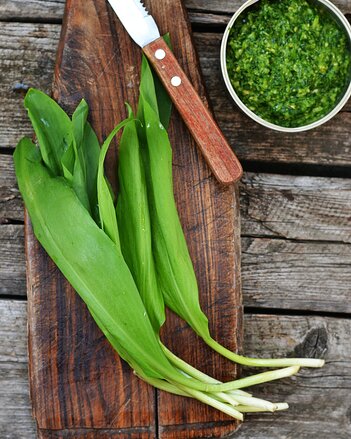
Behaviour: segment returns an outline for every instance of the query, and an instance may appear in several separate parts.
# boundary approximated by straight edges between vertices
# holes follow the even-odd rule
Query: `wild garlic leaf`
[[[63,175],[63,171],[61,161],[63,155],[73,142],[73,135],[71,127],[71,120],[61,107],[52,99],[41,91],[34,89],[30,89],[27,93],[24,102],[26,108],[40,146],[40,149],[43,160],[46,165],[54,175]]]
[[[196,332],[209,336],[208,319],[201,309],[199,301],[197,281],[176,207],[173,190],[172,169],[172,152],[167,132],[161,124],[158,115],[148,101],[143,99],[143,117],[147,122],[144,127],[145,133],[147,154],[143,155],[147,161],[145,169],[148,174],[147,178],[150,209],[153,248],[158,280],[166,305],[191,325]]]
[[[157,74],[151,68],[145,55],[143,55],[142,60],[141,72],[140,93],[138,108],[137,117],[144,125],[143,106],[143,101],[147,100],[154,110],[158,115],[161,123],[165,129],[168,129],[172,108],[172,102],[167,91],[165,89]],[[169,47],[171,48],[171,43],[169,34],[165,34],[163,38]]]
[[[85,146],[83,142],[85,126],[87,120],[88,110],[88,106],[85,100],[82,100],[72,115],[72,127],[74,140],[73,143],[73,147],[75,159],[74,161],[72,185],[78,197],[86,209],[91,213],[89,198],[87,188],[86,162],[85,157]]]
[[[29,139],[23,139],[18,145],[14,154],[15,168],[18,183],[32,222],[35,234],[47,252],[67,279],[89,307],[98,324],[103,322],[102,330],[111,334],[110,339],[121,356],[133,366],[134,362],[152,377],[164,379],[163,372],[173,374],[173,368],[164,356],[128,267],[116,246],[96,224],[78,199],[75,193],[63,178],[52,177],[40,160],[37,149]]]
[[[120,129],[130,122],[130,119],[126,119],[116,126],[107,138],[101,148],[99,158],[97,180],[97,190],[99,214],[101,227],[114,243],[119,247],[120,245],[117,222],[113,196],[111,192],[109,184],[105,176],[104,169],[104,163],[107,152],[111,142]]]
[[[75,158],[75,153],[73,145],[73,141],[71,144],[66,150],[63,154],[61,160],[61,164],[63,172],[63,176],[65,177],[68,182],[73,183],[73,177]]]
[[[133,119],[133,114],[129,108],[129,117],[132,121],[124,128],[119,147],[119,165],[118,169],[119,185],[119,190],[117,206],[117,219],[122,252],[126,262],[132,274],[154,329],[158,333],[165,320],[165,314],[163,298],[157,284],[154,260],[152,252],[151,231],[145,175],[137,131],[136,123]],[[143,82],[145,77],[141,77]]]
[[[74,141],[65,152],[62,158],[62,165],[65,178],[70,181],[82,203],[91,214],[96,222],[99,223],[99,219],[97,197],[97,177],[100,148],[98,140],[95,133],[87,119],[89,108],[84,98],[74,112],[72,116],[72,128],[74,136]]]
[[[73,132],[76,143],[80,152],[80,158],[83,165],[84,161],[84,156],[82,152],[83,139],[89,108],[87,102],[83,99],[82,99],[74,112],[72,116],[72,120]]]
[[[90,205],[90,210],[93,218],[99,225],[100,221],[98,208],[97,185],[97,178],[99,162],[100,148],[99,142],[97,137],[93,129],[88,121],[86,121],[83,138],[83,149],[85,157],[86,173],[86,187],[89,201]]]
[[[166,90],[163,85],[157,74],[152,70],[155,91],[156,95],[158,112],[160,119],[161,124],[167,129],[168,129],[172,108],[172,102],[167,91]],[[163,36],[163,38],[172,51],[171,39],[169,33],[168,33]],[[141,82],[144,82],[144,77],[142,73]],[[145,76],[145,81],[149,80]]]

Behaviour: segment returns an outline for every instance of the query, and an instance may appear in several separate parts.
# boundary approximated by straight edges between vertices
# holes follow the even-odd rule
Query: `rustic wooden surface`
[[[217,411],[190,399],[184,400],[164,393],[156,394],[153,389],[134,376],[132,371],[121,362],[97,329],[81,301],[38,245],[30,226],[26,220],[25,233],[28,264],[27,274],[29,336],[30,382],[33,399],[33,411],[42,439],[51,437],[53,429],[62,431],[58,436],[67,437],[87,428],[98,438],[106,436],[176,439],[195,437],[219,437],[236,429],[237,423]],[[225,188],[214,179],[179,116],[174,112],[169,130],[173,147],[174,184],[178,207],[199,282],[201,301],[210,319],[213,335],[234,350],[240,348],[242,312],[239,268],[240,264],[240,235],[236,186]],[[66,8],[54,75],[53,96],[67,111],[72,112],[83,96],[90,106],[90,120],[101,141],[126,114],[125,101],[136,108],[141,55],[141,51],[131,40],[105,0],[68,0]],[[171,316],[167,320],[164,338],[177,354],[202,368],[208,373],[226,381],[236,375],[235,365],[222,359],[198,340],[186,326]],[[205,100],[196,57],[181,2],[172,0],[155,7],[154,15],[162,34],[170,28],[172,13],[180,19],[171,37],[175,55],[183,65],[189,78]],[[106,169],[112,183],[116,180],[116,147],[110,149]],[[222,315],[226,316],[226,325],[219,325]],[[173,341],[175,331],[181,334]],[[149,2],[150,9],[157,3]],[[101,437],[98,431],[105,430]]]
[[[350,249],[351,231],[351,166],[350,105],[321,131],[313,131],[306,137],[301,135],[285,138],[263,131],[234,109],[219,75],[218,50],[221,34],[231,14],[241,1],[215,0],[187,0],[186,4],[195,32],[195,42],[211,103],[221,125],[238,151],[246,172],[240,188],[241,202],[243,261],[243,296],[246,307],[244,351],[252,355],[281,355],[290,354],[324,356],[328,362],[322,370],[302,370],[297,377],[277,384],[259,386],[260,395],[278,401],[287,399],[291,407],[289,411],[272,415],[250,415],[233,439],[307,439],[318,435],[319,439],[348,439],[351,435],[350,307],[351,287]],[[0,8],[0,322],[0,437],[6,439],[32,439],[36,438],[35,425],[31,417],[27,373],[25,278],[22,205],[15,185],[11,155],[19,136],[31,133],[22,105],[23,92],[30,85],[49,91],[64,5],[64,0],[1,0]],[[351,0],[337,0],[345,13],[351,13]]]

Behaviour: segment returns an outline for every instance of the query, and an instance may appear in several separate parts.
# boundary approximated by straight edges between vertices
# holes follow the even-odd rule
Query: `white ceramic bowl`
[[[226,63],[226,52],[228,39],[230,31],[234,23],[244,10],[260,0],[247,0],[236,12],[228,23],[222,39],[220,56],[221,68],[225,84],[230,94],[238,107],[255,121],[264,126],[278,131],[289,132],[299,132],[309,130],[325,123],[338,113],[351,96],[351,78],[348,86],[343,96],[334,108],[330,112],[320,119],[307,125],[291,128],[274,124],[263,119],[250,110],[240,99],[232,85],[228,73]],[[337,19],[345,30],[349,38],[350,46],[351,48],[351,26],[340,10],[332,3],[328,0],[315,0],[316,2],[325,6]]]

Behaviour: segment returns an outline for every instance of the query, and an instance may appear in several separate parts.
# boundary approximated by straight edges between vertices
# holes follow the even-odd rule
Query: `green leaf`
[[[132,274],[154,329],[158,333],[165,319],[165,314],[163,298],[157,284],[155,268],[152,250],[150,221],[145,176],[135,120],[131,120],[129,124],[125,126],[119,147],[119,166],[118,170],[119,182],[119,190],[117,210],[118,225],[122,252],[126,262]],[[133,119],[133,114],[129,108],[129,118]]]
[[[88,110],[88,106],[84,99],[82,100],[76,109],[72,116],[72,126],[74,137],[73,147],[75,160],[74,158],[72,185],[78,197],[86,209],[91,212],[88,192],[87,187],[86,159],[85,155],[86,147],[83,141],[84,139],[85,126],[87,121]]]
[[[147,59],[144,54],[142,60],[141,73],[140,94],[137,117],[144,125],[143,102],[145,99],[158,115],[161,123],[165,129],[168,129],[170,118],[171,117],[172,103],[170,98],[161,81],[158,76],[150,66]],[[163,38],[169,47],[171,48],[171,43],[169,34],[166,34]]]
[[[142,62],[141,71],[140,94],[138,110],[138,116],[144,117],[143,110],[143,103],[144,101],[148,102],[153,109],[155,113],[159,116],[159,112],[158,103],[154,81],[154,76],[148,61],[145,55],[143,55]]]
[[[43,160],[46,165],[54,175],[63,175],[63,171],[61,163],[62,157],[65,152],[73,142],[73,136],[71,126],[71,120],[57,103],[45,94],[38,90],[34,89],[30,89],[27,93],[24,102],[26,108],[40,146],[40,149]]]
[[[79,198],[86,209],[90,212],[97,223],[99,223],[98,205],[97,196],[97,177],[100,149],[99,143],[96,134],[87,120],[88,112],[89,108],[84,98],[78,106],[72,116],[72,127],[74,135],[74,141],[70,148],[65,153],[62,160],[64,175],[72,184]]]
[[[165,129],[168,129],[172,108],[172,102],[167,91],[166,90],[163,85],[157,74],[152,69],[152,73],[154,82],[154,86],[156,95],[158,112],[160,119],[161,124],[163,125]],[[163,38],[172,51],[172,47],[169,33],[167,33]],[[143,81],[143,75],[142,77],[142,83]]]
[[[130,122],[130,118],[117,125],[107,138],[102,146],[99,157],[97,180],[97,189],[99,213],[101,227],[114,243],[118,246],[120,245],[116,215],[113,197],[108,183],[104,173],[104,163],[107,152],[111,142],[120,129]]]
[[[95,133],[89,122],[86,122],[84,132],[83,141],[85,158],[86,172],[86,187],[89,201],[90,205],[90,209],[92,216],[97,223],[100,222],[98,206],[97,187],[97,178],[99,162],[100,148],[99,142]]]
[[[73,177],[75,158],[75,153],[74,149],[73,144],[73,142],[63,154],[61,159],[61,163],[63,171],[63,175],[66,179],[66,180],[72,184],[73,184]]]
[[[84,133],[87,120],[88,112],[89,110],[87,102],[83,98],[72,115],[72,122],[74,137],[77,145],[81,146],[83,143]],[[82,151],[80,147],[81,159],[83,163],[84,157],[84,153],[83,155]]]
[[[17,147],[14,156],[16,174],[20,190],[30,215],[36,237],[74,288],[85,302],[103,331],[109,334],[115,348],[126,361],[140,367],[151,377],[164,379],[164,374],[173,374],[173,368],[166,359],[161,349],[131,274],[118,248],[96,224],[81,204],[72,188],[61,178],[53,178],[41,163],[37,148],[29,139],[23,139]]]
[[[143,116],[146,123],[144,127],[146,140],[146,152],[144,157],[147,162],[146,170],[148,174],[147,181],[154,255],[159,285],[162,291],[166,305],[186,321],[198,334],[209,337],[208,322],[207,318],[200,308],[197,282],[178,214],[173,193],[172,168],[172,152],[167,132],[160,122],[158,115],[148,101],[143,99]]]

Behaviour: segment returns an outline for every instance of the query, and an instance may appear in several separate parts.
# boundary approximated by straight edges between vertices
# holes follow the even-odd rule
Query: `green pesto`
[[[350,48],[347,34],[331,13],[313,1],[299,0],[261,0],[244,11],[234,24],[230,32],[227,49],[227,67],[230,80],[241,101],[251,110],[266,121],[286,127],[297,127],[309,124],[321,118],[330,112],[340,100],[347,87],[350,76]]]

